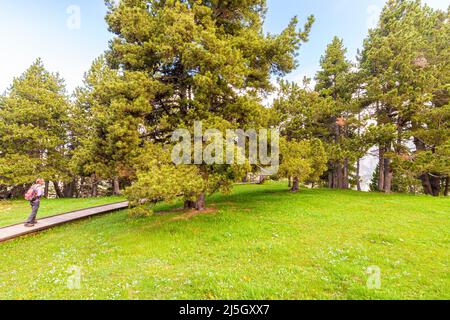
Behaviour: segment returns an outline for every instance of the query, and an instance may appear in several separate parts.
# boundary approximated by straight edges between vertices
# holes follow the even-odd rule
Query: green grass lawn
[[[209,199],[209,206],[218,210],[207,214],[192,216],[181,212],[136,219],[129,218],[126,210],[66,225],[35,235],[0,244],[0,299],[280,299],[450,299],[450,236],[450,199],[420,196],[369,194],[350,191],[304,190],[297,194],[288,193],[286,183],[272,183],[267,185],[237,186],[232,196],[217,195]],[[377,290],[367,288],[367,268],[376,265],[381,271],[381,288]],[[80,289],[70,290],[67,286],[73,267],[81,268]]]
[[[117,197],[98,197],[100,198],[78,199],[53,199],[49,200],[43,199],[41,205],[38,215],[38,219],[61,213],[82,209],[88,207],[102,205],[121,201],[125,198]],[[29,202],[24,200],[16,200],[14,201],[0,201],[0,227],[6,226],[23,222],[27,219],[31,211]]]

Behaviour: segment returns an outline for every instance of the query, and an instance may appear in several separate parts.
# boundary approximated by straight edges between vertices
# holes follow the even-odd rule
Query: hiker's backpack
[[[24,197],[28,201],[32,201],[36,199],[37,197],[37,191],[35,187],[36,186],[32,186],[27,192]]]

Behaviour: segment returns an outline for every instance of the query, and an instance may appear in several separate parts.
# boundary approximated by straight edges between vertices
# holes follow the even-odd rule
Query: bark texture
[[[299,179],[296,177],[294,177],[293,180],[291,191],[292,192],[298,192],[300,189],[299,183]]]

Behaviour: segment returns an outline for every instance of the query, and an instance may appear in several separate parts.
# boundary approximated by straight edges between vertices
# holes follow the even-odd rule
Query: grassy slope
[[[285,184],[270,184],[263,186],[239,186],[231,196],[214,196],[209,203],[218,208],[218,213],[193,217],[173,214],[142,219],[129,219],[125,211],[67,225],[36,235],[0,244],[0,298],[50,298],[201,299],[205,298],[256,299],[450,299],[449,258],[450,200],[418,196],[367,194],[349,191],[305,190],[298,194],[287,193]],[[366,286],[368,266],[380,266],[382,274],[382,290],[369,290]],[[67,290],[68,269],[72,266],[82,267],[81,290]]]
[[[42,200],[40,210],[38,214],[38,219],[49,216],[75,210],[82,209],[87,207],[96,206],[121,201],[124,199],[120,197],[99,197],[101,198],[79,199],[62,199]],[[0,227],[6,226],[22,222],[26,220],[31,211],[29,202],[22,200],[18,201],[0,201]]]

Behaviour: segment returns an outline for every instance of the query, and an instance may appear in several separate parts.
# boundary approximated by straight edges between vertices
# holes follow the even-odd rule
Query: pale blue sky
[[[92,61],[106,49],[110,38],[104,18],[106,10],[102,0],[0,0],[0,92],[4,91],[11,83],[13,77],[20,75],[37,57],[41,57],[49,70],[58,71],[65,80],[69,91],[81,84],[84,72],[88,70]],[[268,0],[269,9],[265,27],[266,31],[274,33],[280,32],[293,15],[297,15],[303,23],[310,14],[317,16],[309,42],[301,48],[299,57],[300,67],[288,77],[292,80],[300,80],[304,75],[313,76],[317,69],[320,57],[326,46],[335,35],[342,37],[349,50],[349,58],[353,60],[367,33],[368,27],[374,23],[385,1],[381,0]],[[80,7],[80,28],[70,28],[66,25],[71,14],[66,11],[74,5]],[[450,4],[450,0],[426,0],[425,2],[436,8],[446,9]]]

